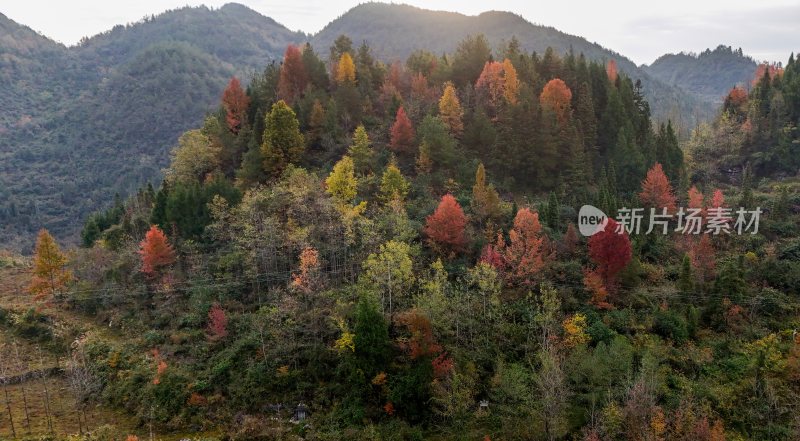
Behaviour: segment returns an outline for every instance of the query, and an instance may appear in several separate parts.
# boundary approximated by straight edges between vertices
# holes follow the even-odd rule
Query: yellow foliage
[[[30,293],[40,300],[54,295],[62,291],[72,279],[72,275],[70,271],[64,268],[67,262],[67,258],[61,251],[58,245],[46,229],[42,229],[39,233],[35,249],[33,276],[29,289]]]
[[[517,73],[513,65],[509,59],[505,59],[503,63],[504,79],[504,91],[503,93],[505,98],[510,104],[514,105],[517,103],[518,99],[520,84]]]
[[[562,321],[562,326],[564,330],[564,344],[568,347],[574,347],[586,343],[590,341],[590,337],[586,332],[587,323],[586,318],[583,314],[578,313]]]
[[[342,84],[355,84],[355,76],[356,72],[355,65],[351,56],[347,51],[341,57],[339,61],[337,66],[336,79],[337,83]]]
[[[459,136],[463,130],[463,111],[458,98],[455,87],[451,82],[446,82],[444,91],[439,101],[439,117],[448,127],[451,133],[455,136]]]

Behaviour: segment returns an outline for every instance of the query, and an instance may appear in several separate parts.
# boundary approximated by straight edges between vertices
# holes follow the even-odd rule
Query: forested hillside
[[[200,7],[174,10],[85,39],[77,46],[67,48],[0,16],[0,78],[12,87],[3,87],[0,98],[0,196],[0,240],[12,248],[29,248],[32,242],[22,238],[44,225],[61,237],[76,241],[75,221],[110,201],[109,193],[129,194],[145,182],[160,182],[162,169],[168,162],[169,151],[180,133],[198,124],[213,108],[230,75],[246,77],[280,57],[287,44],[302,41],[304,37],[241,5],[230,4],[216,10]]]
[[[202,124],[181,134],[161,186],[148,186],[85,219],[81,248],[65,254],[46,230],[39,232],[25,300],[0,310],[3,331],[68,356],[63,372],[76,402],[69,413],[94,433],[81,439],[139,439],[154,431],[174,438],[254,440],[687,440],[796,440],[800,435],[795,406],[800,395],[800,339],[797,334],[800,278],[797,130],[800,114],[800,64],[791,58],[785,68],[764,66],[751,92],[733,88],[713,124],[699,128],[685,155],[670,122],[655,123],[641,87],[612,62],[596,63],[580,53],[530,52],[513,39],[494,51],[484,35],[468,35],[446,56],[422,49],[389,66],[378,61],[370,47],[340,34],[326,51],[328,63],[309,45],[287,47],[281,64],[270,64],[246,86],[231,77],[216,108]],[[587,237],[578,233],[578,209],[589,203],[612,216]],[[84,415],[95,408],[120,412],[120,423],[100,427]],[[636,230],[621,208],[639,207],[651,213]],[[72,327],[69,318],[93,324]]]
[[[659,123],[671,119],[676,129],[693,127],[697,116],[711,115],[711,106],[674,87],[655,80],[624,57],[583,39],[530,23],[511,13],[489,12],[474,17],[419,9],[401,5],[365,4],[352,9],[313,37],[290,31],[269,18],[236,3],[217,9],[187,7],[171,11],[82,40],[78,46],[66,48],[0,15],[0,76],[5,86],[0,92],[0,177],[0,240],[9,247],[30,252],[32,233],[44,225],[60,238],[77,242],[76,222],[93,210],[110,203],[115,192],[126,197],[147,181],[159,183],[171,147],[176,145],[179,134],[202,121],[220,95],[230,75],[237,75],[246,87],[253,74],[279,58],[288,44],[301,44],[310,39],[324,63],[330,67],[328,48],[340,34],[350,34],[357,47],[365,39],[373,49],[373,56],[387,65],[404,59],[417,49],[424,49],[438,57],[454,51],[458,42],[469,34],[484,33],[494,56],[500,58],[499,47],[515,38],[520,50],[535,51],[543,58],[548,47],[558,56],[583,53],[587,59],[603,63],[612,60],[635,81],[642,79],[641,89]]]
[[[752,80],[758,64],[751,58],[743,54],[741,48],[735,50],[728,46],[719,45],[715,50],[708,49],[698,54],[689,54],[685,53],[664,55],[645,68],[648,73],[667,84],[673,85],[706,101],[721,104],[728,91],[735,86],[747,86]]]

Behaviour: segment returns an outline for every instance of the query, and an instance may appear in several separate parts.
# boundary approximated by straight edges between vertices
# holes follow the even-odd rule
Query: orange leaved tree
[[[141,271],[151,277],[156,275],[159,270],[172,264],[175,262],[175,251],[169,243],[165,234],[159,227],[153,224],[146,234],[144,239],[140,244],[140,248],[139,252],[142,260],[142,266]]]

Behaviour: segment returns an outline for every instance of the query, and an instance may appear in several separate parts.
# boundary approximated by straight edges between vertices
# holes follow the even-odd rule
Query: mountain
[[[663,83],[622,55],[578,36],[570,35],[550,27],[533,24],[518,15],[509,12],[491,11],[475,16],[470,16],[453,12],[433,11],[402,4],[366,3],[355,7],[332,22],[310,40],[318,53],[324,54],[339,35],[346,34],[356,45],[366,40],[377,57],[387,61],[404,60],[415,50],[422,48],[437,54],[453,52],[460,41],[467,36],[483,33],[495,48],[516,36],[524,50],[542,53],[549,47],[562,54],[572,51],[583,54],[590,59],[600,61],[615,60],[620,70],[635,80],[640,79],[656,119],[679,121],[683,115],[699,115],[706,119],[713,114],[713,106],[673,86]]]
[[[684,53],[663,55],[649,66],[645,66],[644,70],[654,77],[665,83],[675,86],[702,99],[719,105],[731,88],[737,85],[749,84],[753,77],[758,64],[750,57],[743,54],[741,48],[735,50],[729,46],[720,45],[714,50],[708,49],[699,54]]]
[[[27,248],[35,230],[45,226],[60,238],[72,241],[77,238],[76,220],[109,203],[109,194],[129,194],[147,181],[158,181],[180,132],[199,125],[207,112],[214,111],[226,82],[234,74],[246,81],[253,72],[280,58],[287,45],[309,41],[324,55],[335,38],[346,33],[354,42],[368,41],[377,57],[387,62],[404,58],[420,47],[437,53],[452,52],[466,35],[483,33],[495,47],[515,36],[523,49],[543,52],[549,45],[562,54],[572,50],[598,61],[615,59],[621,71],[641,81],[656,119],[679,121],[683,115],[710,115],[711,107],[676,87],[661,82],[623,56],[584,39],[531,23],[512,13],[491,11],[475,16],[426,10],[404,5],[369,3],[353,8],[313,36],[289,30],[277,22],[240,4],[228,4],[220,8],[188,7],[173,10],[87,38],[68,48],[0,15],[0,80],[5,86],[0,94],[0,241],[9,248]]]
[[[225,84],[233,74],[246,78],[280,57],[288,44],[305,41],[305,34],[290,31],[269,18],[236,3],[217,9],[190,7],[174,10],[82,40],[78,46],[65,47],[0,14],[0,82],[12,85],[0,94],[0,182],[0,243],[13,248],[27,247],[33,232],[44,225],[63,239],[76,238],[75,221],[108,202],[109,191],[127,195],[148,180],[157,182],[180,133],[201,123],[205,113],[215,110]]]

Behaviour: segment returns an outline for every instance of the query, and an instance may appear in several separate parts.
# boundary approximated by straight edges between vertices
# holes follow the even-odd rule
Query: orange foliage
[[[308,246],[303,249],[300,255],[300,272],[292,275],[292,287],[301,291],[308,293],[318,288],[320,284],[320,264],[318,251],[312,247]]]
[[[513,282],[528,286],[535,284],[537,276],[544,267],[544,259],[547,248],[546,239],[543,235],[538,212],[533,212],[526,207],[518,211],[514,220],[513,227],[509,233],[509,242],[504,251],[504,259],[507,265],[507,278]]]
[[[402,314],[399,319],[400,323],[404,325],[410,333],[409,337],[400,343],[400,346],[406,350],[412,359],[416,359],[428,356],[434,356],[438,354],[442,351],[442,347],[437,343],[433,335],[433,330],[430,320],[422,313],[415,309],[413,309]]]
[[[391,402],[387,402],[383,407],[384,411],[387,415],[391,416],[395,413],[395,409],[392,403]]]
[[[412,149],[415,133],[411,122],[402,106],[401,105],[398,109],[395,122],[391,129],[391,142],[390,146],[393,151],[398,152],[410,152]]]
[[[153,384],[156,385],[160,384],[161,377],[166,371],[168,367],[166,363],[162,358],[158,349],[153,349],[151,352],[155,362],[156,368],[156,373],[152,381]]]
[[[715,251],[709,234],[703,234],[699,241],[693,245],[689,252],[689,254],[694,273],[699,281],[703,283],[707,283],[714,279],[715,265]]]
[[[571,101],[572,95],[571,91],[561,79],[555,78],[547,83],[544,87],[542,92],[539,97],[541,106],[555,114],[558,120],[562,124],[568,120],[571,112]]]
[[[758,83],[768,74],[770,79],[774,81],[775,78],[783,75],[784,69],[776,64],[760,63],[755,72],[754,77],[752,81],[752,85],[756,85]]]
[[[606,71],[609,81],[613,84],[614,82],[615,84],[618,77],[618,72],[617,65],[615,61],[616,60],[610,59],[612,60],[609,60],[606,66]]]
[[[425,232],[429,239],[431,245],[447,253],[453,253],[461,251],[466,243],[465,228],[467,220],[462,208],[451,194],[446,194],[442,198],[434,213],[427,217],[426,221]]]
[[[242,88],[239,81],[236,77],[232,77],[222,96],[222,104],[226,112],[226,122],[230,131],[235,134],[238,133],[244,120],[249,103],[249,98]]]
[[[142,259],[142,272],[149,276],[153,276],[162,268],[171,265],[175,260],[175,253],[166,236],[162,230],[153,224],[146,234],[144,239],[140,244],[140,248],[139,252]]]
[[[711,203],[711,207],[714,208],[719,208],[724,206],[725,199],[723,194],[721,190],[720,189],[716,189],[713,194]]]
[[[487,61],[475,85],[476,90],[481,91],[487,94],[490,102],[494,105],[498,103],[504,92],[503,76],[503,66],[501,63],[494,61]]]
[[[704,197],[702,193],[695,187],[697,186],[692,186],[688,192],[688,208],[701,209],[703,208]]]
[[[647,173],[646,179],[642,182],[642,190],[639,196],[641,201],[645,206],[655,208],[659,210],[662,208],[667,208],[668,212],[673,213],[676,208],[676,199],[669,181],[664,173],[660,163],[656,163]]]
[[[309,81],[309,78],[303,62],[301,50],[297,46],[289,44],[285,52],[283,62],[281,66],[278,84],[278,98],[283,100],[291,105],[304,91]]]
[[[605,286],[601,275],[596,271],[584,269],[584,277],[583,282],[585,287],[592,295],[589,303],[600,309],[611,309],[614,307],[607,301],[608,295],[608,291]]]

